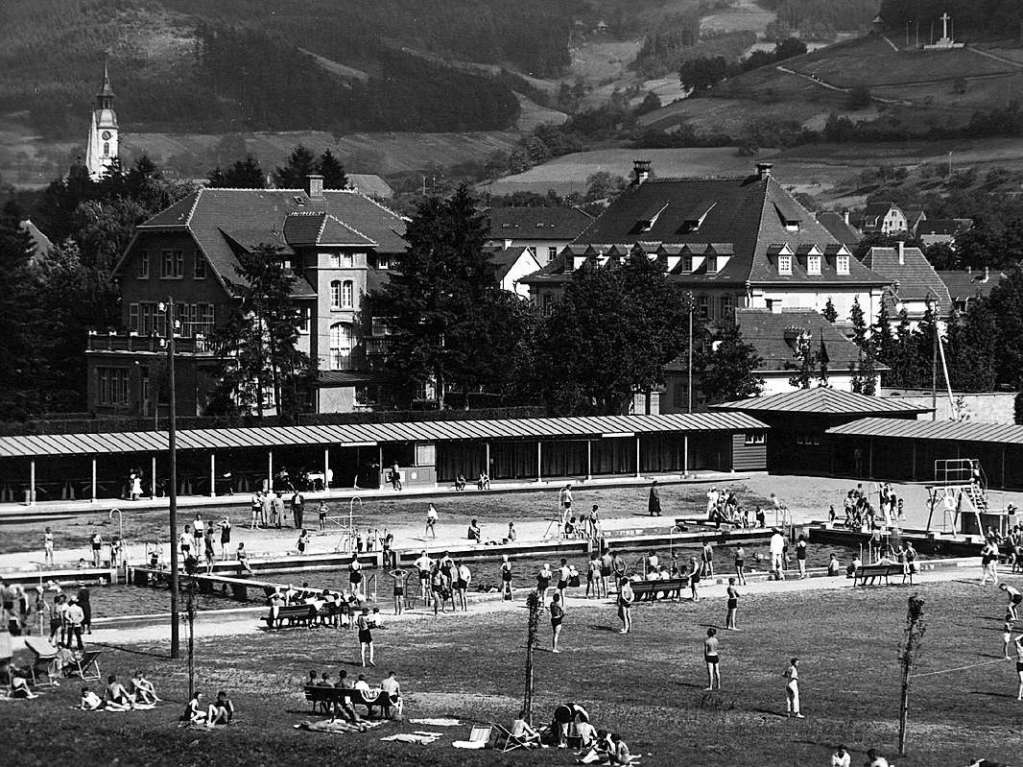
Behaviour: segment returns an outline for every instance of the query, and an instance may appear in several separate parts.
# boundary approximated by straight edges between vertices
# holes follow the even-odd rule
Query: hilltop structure
[[[114,93],[110,83],[108,64],[105,62],[102,85],[96,95],[96,104],[92,112],[85,164],[90,176],[94,181],[100,179],[118,158],[118,124],[116,114],[113,108]]]

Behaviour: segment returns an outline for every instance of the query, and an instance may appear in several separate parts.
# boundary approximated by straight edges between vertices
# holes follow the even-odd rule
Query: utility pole
[[[168,340],[169,416],[168,441],[170,467],[169,508],[170,544],[171,635],[170,658],[177,659],[180,654],[179,619],[179,584],[177,540],[177,477],[176,442],[176,396],[175,373],[175,310],[173,298],[169,298],[166,305]]]
[[[900,657],[902,667],[899,733],[899,754],[904,756],[906,752],[908,721],[910,679],[913,665],[920,650],[920,645],[926,630],[926,625],[923,614],[924,600],[915,594],[909,598],[903,642]]]
[[[693,411],[693,330],[694,311],[695,307],[694,302],[694,296],[690,291],[688,303],[688,384],[687,401],[687,412],[691,414]]]
[[[931,316],[933,338],[932,351],[932,420],[937,421],[936,402],[936,390],[938,349],[939,338],[938,329],[938,304],[936,300],[931,307]]]
[[[523,703],[520,716],[527,724],[532,725],[532,702],[534,685],[533,656],[541,606],[539,596],[536,591],[531,591],[527,597],[528,617],[525,676],[525,681]]]

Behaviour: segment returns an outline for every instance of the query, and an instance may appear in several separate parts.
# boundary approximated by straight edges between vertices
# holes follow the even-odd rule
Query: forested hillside
[[[105,50],[109,53],[119,109],[141,130],[213,132],[250,129],[391,130],[459,131],[504,128],[514,121],[520,108],[507,82],[426,61],[420,53],[484,63],[504,63],[540,76],[559,73],[569,62],[568,45],[574,18],[592,16],[595,11],[579,0],[520,0],[512,5],[501,0],[445,0],[440,4],[414,0],[307,0],[301,3],[278,0],[11,0],[0,3],[0,113],[29,111],[34,128],[53,138],[79,135],[96,87]],[[366,73],[367,78],[346,78],[315,62],[299,48]]]

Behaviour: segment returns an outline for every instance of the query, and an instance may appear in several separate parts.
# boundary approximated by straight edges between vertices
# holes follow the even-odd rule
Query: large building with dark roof
[[[841,318],[847,318],[856,299],[870,322],[874,318],[887,280],[857,261],[848,247],[840,242],[772,176],[770,163],[759,163],[755,174],[737,179],[659,179],[637,172],[636,180],[577,239],[541,270],[521,281],[529,286],[532,298],[542,307],[552,307],[575,271],[588,262],[601,264],[637,251],[663,262],[671,280],[693,293],[699,317],[708,323],[731,322],[735,307],[766,309],[775,312],[793,308],[822,311],[830,300]]]
[[[507,206],[490,208],[487,215],[489,228],[488,245],[496,249],[504,249],[526,247],[541,266],[548,264],[568,244],[577,238],[593,221],[592,217],[577,208],[550,206]]]
[[[200,189],[141,224],[116,268],[122,302],[122,333],[90,336],[87,354],[89,407],[93,412],[150,415],[159,407],[156,380],[164,355],[159,340],[167,334],[160,303],[174,298],[179,326],[178,402],[180,414],[201,415],[219,365],[208,345],[209,335],[228,320],[234,300],[233,285],[239,282],[238,255],[264,245],[274,246],[295,276],[293,295],[307,316],[299,347],[317,361],[320,371],[315,406],[318,412],[345,412],[371,405],[379,378],[369,370],[370,353],[375,342],[373,327],[364,327],[359,318],[364,296],[387,280],[392,261],[405,251],[405,219],[363,195],[350,190],[324,190],[321,177],[311,176],[306,189]]]

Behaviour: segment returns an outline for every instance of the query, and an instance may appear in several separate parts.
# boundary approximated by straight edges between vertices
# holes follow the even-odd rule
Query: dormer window
[[[693,256],[687,255],[682,257],[682,273],[692,273],[693,269]]]
[[[786,220],[784,225],[786,232],[794,233],[798,233],[800,229],[799,220]]]
[[[778,271],[779,275],[792,275],[792,259],[790,255],[778,255]]]
[[[821,255],[807,255],[807,273],[810,275],[821,275]]]
[[[849,255],[838,255],[836,258],[836,270],[838,275],[850,275],[850,259]]]
[[[717,273],[718,269],[718,260],[717,256],[710,255],[705,258],[706,270],[706,274],[713,274]]]

